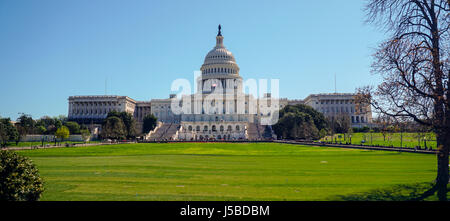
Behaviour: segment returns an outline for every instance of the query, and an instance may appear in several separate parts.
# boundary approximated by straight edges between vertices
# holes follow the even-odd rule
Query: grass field
[[[435,155],[391,152],[304,146],[272,143],[178,143],[156,144],[128,144],[67,148],[29,150],[17,151],[21,154],[30,157],[38,167],[45,182],[45,191],[41,200],[181,200],[185,201],[206,200],[370,200],[397,200],[412,199],[427,190],[436,173],[436,160]],[[433,195],[429,200],[436,200]]]
[[[421,138],[419,142],[418,133],[405,133],[401,134],[399,133],[395,133],[387,134],[385,138],[383,137],[382,133],[351,133],[351,143],[359,145],[361,144],[366,145],[373,145],[403,147],[413,148],[417,146],[430,148],[436,149],[436,140],[435,136],[431,133],[421,134]],[[323,141],[335,141],[344,143],[345,142],[350,142],[349,138],[343,134],[336,134],[333,136],[328,136],[320,140]],[[427,137],[424,141],[423,137]]]

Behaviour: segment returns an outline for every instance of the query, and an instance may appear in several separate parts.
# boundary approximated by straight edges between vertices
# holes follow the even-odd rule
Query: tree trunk
[[[403,147],[403,140],[402,131],[400,134],[401,142],[400,148],[401,147]]]
[[[444,131],[437,134],[437,158],[438,168],[436,180],[436,184],[438,193],[438,197],[440,201],[447,201],[447,186],[449,182],[449,159],[450,135],[449,131]]]
[[[431,21],[430,30],[432,46],[433,75],[436,86],[435,87],[435,94],[437,95],[435,99],[434,108],[435,122],[432,123],[444,127],[441,127],[436,134],[437,138],[437,151],[438,171],[436,180],[436,184],[438,189],[438,197],[441,202],[447,200],[447,185],[449,181],[449,160],[450,132],[448,126],[450,118],[448,111],[448,105],[444,101],[445,89],[443,84],[444,80],[444,74],[441,68],[440,51],[440,43],[439,28],[438,26],[439,22],[433,7],[429,10]]]

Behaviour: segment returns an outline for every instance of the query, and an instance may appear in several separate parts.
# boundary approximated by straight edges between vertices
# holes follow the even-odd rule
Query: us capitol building
[[[292,100],[272,97],[272,93],[265,93],[261,98],[255,98],[250,94],[245,94],[243,88],[243,80],[239,73],[239,68],[233,54],[224,47],[220,24],[216,40],[216,45],[206,56],[203,64],[200,69],[201,75],[196,79],[197,87],[196,93],[179,97],[173,94],[164,99],[153,99],[149,101],[137,101],[126,96],[111,96],[107,95],[93,96],[69,96],[68,101],[68,119],[83,124],[91,125],[94,133],[98,133],[101,129],[101,124],[110,111],[128,112],[133,115],[137,123],[137,131],[142,131],[143,120],[146,115],[153,114],[158,120],[157,127],[143,137],[149,140],[194,140],[217,139],[233,140],[242,139],[257,140],[275,136],[270,125],[276,122],[277,111],[288,105],[303,104],[309,105],[329,118],[334,118],[340,115],[347,115],[351,119],[352,127],[362,127],[372,123],[372,115],[370,105],[355,103],[355,94],[347,93],[311,94],[303,100]]]

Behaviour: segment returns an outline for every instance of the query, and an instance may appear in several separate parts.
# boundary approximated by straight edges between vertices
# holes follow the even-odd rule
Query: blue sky
[[[222,25],[225,46],[234,53],[242,78],[278,78],[280,83],[280,97],[302,99],[312,93],[325,93],[334,92],[334,75],[337,74],[337,92],[354,92],[358,86],[378,84],[379,78],[370,73],[371,56],[379,43],[385,38],[384,34],[371,25],[364,24],[365,15],[363,11],[364,1],[352,0],[305,1],[301,0],[285,1],[219,1],[207,0],[203,1],[139,0],[126,1],[102,0],[41,0],[37,1],[11,0],[1,0],[0,5],[0,116],[16,119],[19,112],[30,114],[34,117],[67,115],[67,97],[74,95],[105,95],[105,79],[107,79],[107,94],[128,96],[136,100],[146,100],[169,97],[171,82],[178,78],[186,78],[192,81],[194,71],[199,70],[208,51],[214,47],[218,24]]]

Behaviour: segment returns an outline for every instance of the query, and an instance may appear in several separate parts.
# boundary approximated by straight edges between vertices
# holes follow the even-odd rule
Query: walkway
[[[345,148],[356,149],[377,150],[389,151],[406,152],[417,153],[436,154],[437,150],[429,150],[417,149],[409,148],[391,147],[369,146],[357,145],[335,144],[323,143],[319,142],[305,141],[287,141],[278,140],[273,142],[300,145],[319,146],[334,147]]]

